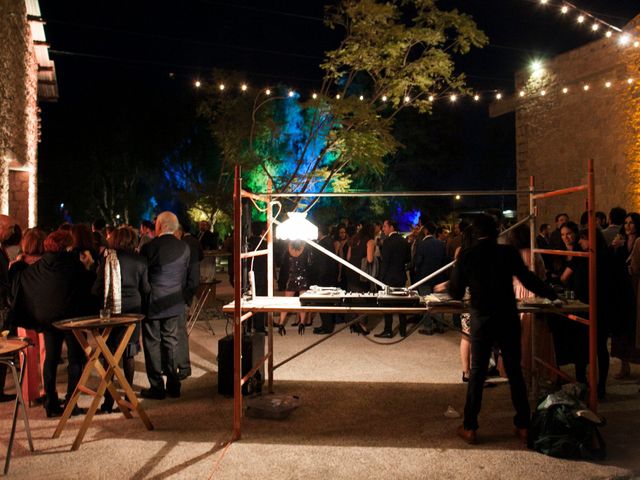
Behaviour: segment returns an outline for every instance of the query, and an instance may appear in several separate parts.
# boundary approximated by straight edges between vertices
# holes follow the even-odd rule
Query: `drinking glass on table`
[[[102,308],[104,309],[100,309],[99,314],[101,321],[107,321],[110,319],[111,315],[111,310],[108,308]]]

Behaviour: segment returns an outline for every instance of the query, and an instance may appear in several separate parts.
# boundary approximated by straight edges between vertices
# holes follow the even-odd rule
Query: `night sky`
[[[162,126],[137,132],[161,150],[185,134],[185,118],[189,118],[201,94],[192,84],[197,79],[206,81],[214,67],[245,72],[250,85],[261,86],[282,82],[309,93],[321,83],[321,72],[318,67],[324,51],[335,47],[341,35],[324,27],[322,20],[324,1],[307,0],[217,1],[213,0],[80,2],[75,1],[40,0],[47,36],[56,65],[60,97],[57,103],[43,105],[42,142],[39,157],[41,218],[55,218],[57,205],[71,196],[67,192],[81,187],[82,180],[69,172],[91,175],[90,169],[85,171],[87,144],[108,144],[115,125],[125,131],[134,118],[138,125],[162,117]],[[473,16],[479,26],[489,37],[491,44],[458,60],[459,69],[467,74],[469,86],[479,90],[512,90],[514,71],[526,67],[533,58],[547,58],[587,43],[596,36],[585,26],[578,26],[575,21],[560,16],[556,8],[539,6],[539,0],[441,0],[441,8],[455,7]],[[431,138],[451,138],[459,147],[450,153],[472,166],[442,176],[437,182],[428,179],[410,188],[512,188],[515,181],[513,115],[488,120],[487,103],[470,106],[468,100],[461,104],[436,107],[433,117],[422,121]],[[640,11],[638,0],[575,0],[578,6],[621,28]],[[488,178],[476,175],[483,159],[494,158],[504,171],[500,178]]]

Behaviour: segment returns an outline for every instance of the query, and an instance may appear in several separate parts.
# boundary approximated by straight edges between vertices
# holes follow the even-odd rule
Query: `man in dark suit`
[[[509,380],[512,402],[516,411],[514,419],[515,432],[522,441],[526,441],[530,418],[530,412],[525,381],[522,374],[521,361],[520,321],[513,286],[513,276],[517,277],[525,287],[538,295],[553,299],[557,298],[554,291],[528,270],[515,247],[497,244],[498,231],[495,218],[482,213],[473,222],[474,235],[479,243],[461,253],[450,277],[449,292],[453,298],[462,299],[468,286],[471,294],[471,352],[472,364],[464,413],[464,424],[458,428],[458,435],[468,443],[475,443],[484,384],[490,354],[495,343],[501,350],[505,369]]]
[[[421,280],[447,264],[446,244],[435,237],[437,227],[434,222],[428,221],[423,228],[425,235],[417,244],[414,260],[414,265],[416,277],[416,281]],[[427,335],[433,335],[433,332],[444,333],[443,318],[442,314],[431,314],[427,313],[423,317],[424,328],[418,332]],[[420,295],[426,295],[431,294],[435,285],[446,280],[446,274],[441,274],[423,284],[418,287]]]
[[[141,391],[142,398],[163,399],[167,395],[176,398],[180,396],[180,380],[178,374],[178,322],[185,323],[185,304],[184,291],[193,287],[188,284],[190,259],[189,246],[174,236],[180,225],[177,218],[172,212],[163,212],[156,219],[156,238],[142,247],[141,254],[148,259],[148,272],[151,289],[147,317],[142,324],[145,360],[150,387]],[[163,371],[167,377],[166,388],[162,377]]]
[[[187,308],[187,313],[191,310],[192,303],[200,283],[200,263],[204,256],[202,248],[199,241],[195,237],[191,235],[188,228],[181,225],[175,233],[176,237],[186,243],[189,247],[190,257],[187,287],[184,291],[184,297]],[[178,374],[181,381],[187,378],[192,374],[190,360],[188,334],[186,326],[186,319],[188,313],[185,315],[185,322],[178,322],[178,341],[177,360]]]
[[[334,259],[319,251],[316,250],[313,265],[312,280],[315,285],[326,287],[333,287],[337,285],[338,268],[338,264]],[[313,334],[327,334],[332,333],[335,327],[336,313],[321,313],[321,326],[313,329]],[[319,226],[319,237],[318,244],[330,252],[334,252],[334,245],[333,240],[329,234],[329,226],[324,224]]]
[[[211,230],[211,226],[209,222],[205,221],[201,221],[199,224],[199,231],[198,239],[201,245],[203,250],[216,250],[218,247],[218,240],[216,235]]]
[[[407,279],[406,274],[406,265],[410,260],[410,249],[406,239],[397,232],[397,223],[392,220],[385,220],[383,224],[383,232],[386,237],[381,249],[381,257],[380,280],[390,287],[405,287]],[[393,338],[393,328],[392,330],[393,314],[384,314],[384,329],[381,333],[373,335],[379,338]],[[401,336],[406,336],[406,315],[399,315],[399,331]]]

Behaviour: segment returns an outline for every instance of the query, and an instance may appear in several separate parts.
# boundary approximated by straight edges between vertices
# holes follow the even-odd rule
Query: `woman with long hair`
[[[630,363],[640,364],[640,349],[636,345],[637,324],[638,286],[640,278],[640,272],[632,267],[632,258],[638,254],[632,255],[636,249],[640,250],[637,240],[640,236],[640,214],[634,212],[627,214],[620,232],[612,242],[613,257],[612,266],[613,270],[612,279],[612,310],[610,314],[612,322],[611,328],[612,332],[611,355],[620,359],[620,369],[613,377],[617,379],[629,378],[631,372]]]
[[[104,308],[109,308],[113,314],[142,313],[147,302],[150,289],[148,279],[148,270],[146,258],[136,253],[137,235],[130,227],[120,227],[113,232],[108,241],[110,249],[105,250],[104,259],[100,264],[93,291],[101,301]],[[122,356],[123,371],[126,379],[129,384],[133,383],[135,369],[135,356],[140,350],[140,325],[138,322]],[[113,328],[107,342],[111,350],[115,351],[125,332],[125,327]],[[101,409],[103,413],[110,413],[113,406],[114,400],[107,390]]]
[[[311,267],[311,254],[308,248],[305,248],[304,241],[290,241],[282,263],[279,281],[280,288],[284,287],[285,296],[289,297],[298,296],[306,291],[310,287]],[[312,321],[306,322],[306,314],[301,312],[297,321],[292,324],[292,326],[299,326],[298,330],[299,334],[303,334],[306,326],[311,326]],[[284,311],[280,313],[280,319],[278,323],[274,322],[281,336],[286,334],[286,325],[288,312]]]

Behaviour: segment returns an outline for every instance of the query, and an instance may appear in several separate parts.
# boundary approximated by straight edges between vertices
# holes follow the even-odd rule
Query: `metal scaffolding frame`
[[[587,319],[576,315],[553,312],[568,319],[589,326],[589,371],[588,380],[590,385],[588,402],[590,410],[597,412],[598,401],[597,392],[597,311],[596,253],[597,249],[596,237],[594,171],[593,160],[589,159],[587,170],[587,184],[550,191],[536,193],[534,177],[530,177],[529,199],[530,215],[531,259],[531,269],[535,268],[534,256],[536,253],[561,256],[587,257],[589,264],[589,318]],[[587,196],[586,203],[588,218],[589,252],[583,252],[543,249],[535,248],[536,230],[537,201],[569,194],[586,191]],[[536,364],[551,371],[563,378],[570,381],[576,381],[557,367],[546,362],[535,354],[535,322],[532,322],[532,379],[538,379]],[[533,390],[537,391],[537,383],[533,384]]]

